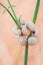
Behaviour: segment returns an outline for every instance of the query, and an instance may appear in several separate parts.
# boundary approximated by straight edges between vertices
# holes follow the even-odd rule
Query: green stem
[[[8,0],[8,2],[12,11],[13,14],[16,20],[18,21],[17,17],[15,13],[11,3],[10,4],[10,0]]]
[[[33,19],[33,23],[35,23],[37,18],[39,8],[40,2],[40,0],[37,0],[37,2],[35,10]]]
[[[3,15],[6,11],[5,9],[3,12]],[[10,6],[7,8],[10,9]],[[14,6],[13,6],[11,7],[16,7]]]
[[[37,17],[39,8],[40,2],[40,0],[37,0],[37,2],[34,14],[33,20],[32,20],[34,24],[35,24]],[[25,47],[25,52],[24,61],[24,65],[27,65],[28,55],[28,46]],[[29,38],[31,36],[31,32],[28,36]],[[28,38],[27,37],[27,39],[28,39]]]
[[[17,25],[20,26],[19,24],[10,12],[1,2],[0,4],[5,10],[6,8],[6,10],[10,15]]]
[[[27,65],[28,57],[28,44],[25,48],[25,54],[24,61],[24,65]]]

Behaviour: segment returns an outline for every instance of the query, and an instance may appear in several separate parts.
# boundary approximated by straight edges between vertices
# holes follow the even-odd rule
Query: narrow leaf
[[[10,15],[17,25],[20,26],[19,24],[10,12],[1,2],[0,4],[5,10],[6,8],[6,10]]]
[[[3,15],[6,11],[5,9],[3,12]],[[6,9],[10,9],[10,5],[9,7]],[[16,7],[14,5],[11,7]]]
[[[8,2],[12,11],[13,14],[16,20],[19,22],[15,13],[11,3],[10,4],[10,0],[8,0]]]

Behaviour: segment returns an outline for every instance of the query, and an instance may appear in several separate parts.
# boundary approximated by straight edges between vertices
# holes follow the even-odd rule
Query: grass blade
[[[32,20],[34,24],[35,24],[37,17],[39,9],[40,1],[41,0],[37,0],[37,2],[34,14],[33,20]]]
[[[19,24],[10,12],[1,2],[0,4],[10,15],[17,25],[20,26]]]
[[[18,21],[17,17],[15,13],[11,3],[10,4],[10,0],[8,0],[8,2],[12,11],[13,14],[16,20]]]
[[[3,15],[6,11],[5,9],[3,12]],[[7,8],[10,9],[10,6]],[[16,7],[14,6],[13,6],[11,7]]]

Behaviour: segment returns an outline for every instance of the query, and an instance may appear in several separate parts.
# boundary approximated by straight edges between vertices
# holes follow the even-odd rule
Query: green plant
[[[8,2],[12,11],[12,13],[9,11],[9,8],[7,8],[1,3],[0,4],[10,15],[19,28],[21,28],[20,23],[19,23],[19,18],[18,19],[14,11],[13,8],[12,4],[10,3],[10,0],[8,0]],[[34,15],[32,21],[35,24],[37,18],[37,15],[38,15],[39,5],[40,5],[40,0],[37,0],[36,8],[35,9]],[[28,60],[28,48],[30,47],[28,45],[27,46],[25,46],[25,56],[24,56],[24,65],[27,65],[27,60]],[[27,39],[28,39],[28,37],[30,37],[32,35],[31,33],[28,35]],[[13,13],[13,15],[12,14]],[[14,16],[13,16],[14,15]]]

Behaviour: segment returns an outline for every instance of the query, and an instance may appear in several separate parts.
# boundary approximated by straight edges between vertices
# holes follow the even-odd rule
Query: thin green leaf
[[[16,20],[19,22],[15,13],[11,3],[10,4],[10,0],[8,0],[8,2],[12,11],[13,14]]]
[[[6,11],[5,9],[3,12],[3,15]],[[11,7],[16,7],[14,5]],[[10,6],[7,8],[10,9]]]
[[[40,1],[41,0],[37,0],[37,2],[34,14],[33,20],[32,20],[34,24],[35,24],[37,17],[39,9]]]
[[[17,25],[20,26],[19,24],[10,12],[1,2],[0,4],[5,10],[6,8],[6,10],[10,15]]]

